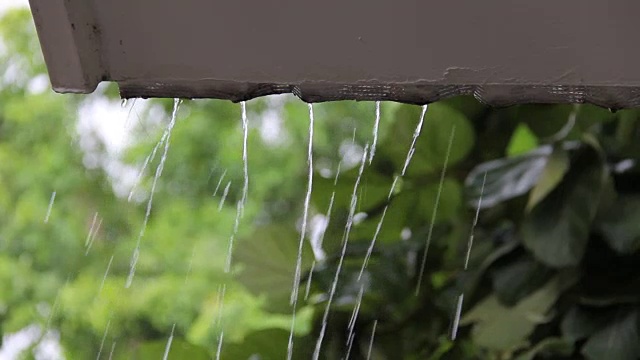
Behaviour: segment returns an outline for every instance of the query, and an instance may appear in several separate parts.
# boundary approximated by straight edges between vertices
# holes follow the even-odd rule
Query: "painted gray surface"
[[[640,52],[635,41],[640,25],[635,18],[640,11],[640,2],[627,0],[591,1],[529,1],[497,0],[482,2],[471,0],[265,0],[261,1],[233,0],[109,0],[30,0],[54,88],[59,91],[92,92],[100,78],[118,82],[124,97],[211,97],[241,100],[270,93],[293,92],[307,101],[347,99],[388,99],[416,103],[422,103],[461,93],[472,94],[490,103],[505,104],[516,102],[591,102],[615,108],[640,106]],[[68,14],[66,18],[42,15],[40,9],[53,7]],[[60,65],[66,58],[83,60],[81,69]],[[78,70],[83,72],[82,81],[78,81]]]

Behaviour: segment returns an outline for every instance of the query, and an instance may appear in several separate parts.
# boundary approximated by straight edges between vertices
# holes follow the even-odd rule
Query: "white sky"
[[[28,1],[26,0],[1,0],[0,3],[0,15],[4,13],[8,8],[15,7],[24,6],[28,6]]]

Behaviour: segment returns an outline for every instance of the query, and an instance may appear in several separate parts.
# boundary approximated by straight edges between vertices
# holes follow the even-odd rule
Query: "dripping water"
[[[371,150],[369,158],[369,164],[371,164],[375,154],[378,139],[378,135],[380,118],[380,101],[376,101],[375,104],[375,121],[373,131],[373,140],[371,148]]]
[[[415,295],[418,296],[420,290],[425,268],[427,256],[431,241],[436,218],[445,177],[450,154],[455,133],[455,126],[453,126],[451,132],[449,139],[447,150],[439,180],[439,184],[431,218],[424,251],[422,259],[415,292]]]
[[[303,244],[307,229],[308,215],[313,184],[313,147],[314,121],[314,113],[313,104],[308,104],[309,114],[309,129],[307,154],[308,178],[307,189],[304,202],[303,211],[302,225],[298,248],[295,272],[290,300],[290,304],[292,305],[292,315],[291,326],[288,344],[287,357],[288,360],[292,359],[293,347],[293,336],[295,324],[298,296],[301,273]]]
[[[244,215],[244,208],[246,204],[248,193],[249,180],[248,169],[247,140],[248,142],[248,123],[246,107],[246,102],[241,102],[242,114],[243,141],[242,160],[243,158],[243,172],[244,182],[241,201],[242,205],[241,210],[241,214]]]
[[[316,360],[319,358],[320,351],[325,333],[327,324],[329,311],[337,288],[337,285],[346,253],[348,241],[356,209],[357,201],[357,193],[367,157],[368,149],[368,143],[364,149],[362,158],[357,178],[356,179],[351,197],[350,207],[344,234],[343,234],[341,254],[333,281],[331,287],[329,295],[323,316],[320,332],[313,355],[313,359]]]
[[[145,217],[140,231],[138,237],[131,261],[129,274],[124,287],[128,288],[131,286],[135,273],[136,268],[140,253],[140,248],[141,240],[144,235],[150,214],[155,190],[157,182],[163,171],[167,156],[170,142],[171,133],[176,122],[177,114],[181,101],[177,97],[174,101],[173,109],[170,122],[163,136],[164,140],[164,150],[153,180],[150,194],[146,209]]]
[[[387,203],[383,209],[380,220],[377,225],[372,239],[366,253],[364,261],[358,276],[358,281],[360,280],[368,264],[379,235],[387,213],[391,197],[394,193],[399,180],[403,177],[410,163],[415,150],[416,143],[422,129],[426,113],[428,109],[428,105],[423,105],[419,121],[414,131],[412,142],[406,156],[403,168],[400,175],[395,176],[387,196]]]
[[[241,200],[237,204],[237,208],[233,231],[229,239],[229,244],[224,272],[226,273],[230,272],[231,268],[232,257],[234,241],[239,229],[240,220],[243,215],[247,199],[249,182],[248,169],[247,143],[248,135],[248,124],[246,108],[246,102],[242,101],[241,103],[242,115],[243,141],[243,148],[242,152],[243,164],[243,172],[244,182]]]

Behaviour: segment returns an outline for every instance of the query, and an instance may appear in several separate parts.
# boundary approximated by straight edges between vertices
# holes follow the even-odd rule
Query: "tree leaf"
[[[611,318],[611,311],[590,308],[586,309],[578,306],[573,306],[565,315],[561,323],[561,329],[563,337],[569,341],[573,342],[581,340],[590,336],[599,330],[605,327]]]
[[[155,341],[148,341],[137,344],[133,344],[125,350],[115,351],[116,359],[154,359],[162,358],[166,350],[167,340],[157,340]],[[196,360],[201,359],[209,359],[210,356],[205,348],[190,343],[180,338],[173,339],[169,354],[169,358],[186,359],[192,359]]]
[[[286,331],[278,329],[268,329],[254,332],[245,337],[242,343],[234,343],[224,344],[220,358],[225,359],[249,359],[274,360],[286,358],[289,333]],[[311,358],[313,347],[308,338],[295,338],[293,343],[294,347],[293,352],[295,358]]]
[[[550,270],[541,264],[530,258],[523,258],[492,270],[492,276],[493,288],[498,298],[504,303],[508,305],[512,305],[531,292],[544,284],[549,278],[551,274]]]
[[[538,343],[531,349],[517,357],[516,360],[534,360],[540,354],[544,358],[563,356],[570,356],[574,350],[574,345],[566,340],[558,337],[549,337],[551,338],[546,338]]]
[[[552,152],[552,148],[549,144],[541,147],[526,154],[515,157],[495,160],[478,165],[468,174],[465,184],[468,196],[468,203],[473,206],[477,206],[480,196],[482,196],[481,208],[486,208],[491,207],[503,201],[516,197],[525,193],[531,189],[536,184],[546,165],[549,156]],[[486,172],[486,182],[484,179]]]
[[[237,278],[248,290],[257,295],[266,295],[269,300],[267,304],[272,311],[290,311],[289,302],[296,267],[298,248],[298,239],[296,233],[287,228],[275,226],[257,228],[255,233],[249,238],[239,240],[235,250],[235,259],[242,264],[243,268]],[[305,239],[303,248],[302,267],[302,274],[310,268],[313,257],[307,241]],[[304,281],[300,286],[300,293],[304,293]]]
[[[512,157],[526,153],[534,149],[539,146],[538,140],[535,134],[531,131],[527,125],[522,123],[518,125],[511,138],[508,146],[506,152],[508,157]]]
[[[551,154],[538,181],[529,195],[529,200],[526,209],[529,211],[547,196],[562,180],[569,169],[569,157],[566,151],[560,147],[556,147]]]
[[[326,212],[328,208],[333,193],[335,192],[334,198],[333,209],[343,208],[348,209],[350,205],[353,189],[358,173],[358,169],[356,168],[339,174],[337,183],[334,184],[334,177],[329,178],[325,178],[321,176],[315,175],[313,181],[312,201],[316,208],[321,212]],[[359,189],[358,198],[358,211],[366,211],[376,206],[378,206],[386,200],[392,182],[389,178],[381,176],[375,172],[367,171],[362,175]]]
[[[475,141],[475,132],[467,118],[459,111],[442,103],[434,103],[429,105],[424,121],[422,131],[416,142],[415,152],[408,170],[409,175],[422,175],[432,173],[441,169],[445,161],[452,131],[455,127],[455,134],[448,159],[448,166],[452,166],[465,158],[474,145]],[[394,131],[390,132],[388,136],[380,147],[380,151],[388,153],[395,164],[398,173],[402,168],[417,125],[420,119],[421,110],[418,106],[403,105],[396,111]]]
[[[587,359],[599,359],[636,360],[640,355],[640,334],[638,330],[638,311],[634,310],[626,313],[619,313],[611,324],[605,328],[591,336],[582,348],[581,352]]]
[[[542,200],[561,182],[569,168],[569,158],[567,153],[564,149],[557,147],[549,157],[547,162],[538,181],[531,191],[526,207],[527,211],[529,211]]]
[[[535,207],[524,220],[522,226],[522,233],[525,246],[532,252],[536,258],[548,266],[555,267],[575,266],[579,263],[584,254],[592,222],[597,211],[606,174],[605,168],[595,149],[588,147],[579,154],[565,180],[544,200]]]
[[[547,138],[555,135],[566,125],[569,118],[574,110],[574,106],[567,104],[545,104],[541,105],[531,104],[524,104],[516,107],[516,114],[517,120],[528,125],[532,132],[541,138]]]
[[[423,221],[429,221],[432,217],[435,207],[436,199],[440,192],[439,204],[435,218],[436,223],[451,220],[457,216],[462,208],[462,188],[458,181],[447,177],[443,182],[441,190],[439,184],[434,182],[426,185],[420,189],[419,196],[419,209]]]
[[[600,232],[604,235],[604,239],[612,249],[621,254],[630,254],[636,252],[640,247],[640,223],[637,218],[640,218],[640,196],[629,196],[627,197],[620,197],[605,215],[605,217],[599,225]]]
[[[546,318],[547,313],[565,288],[574,281],[564,281],[558,276],[551,280],[541,288],[519,302],[516,306],[508,307],[500,303],[496,295],[490,295],[482,301],[463,317],[460,324],[464,325],[474,323],[472,334],[474,341],[479,345],[488,349],[505,351],[512,350],[522,345],[542,319]]]

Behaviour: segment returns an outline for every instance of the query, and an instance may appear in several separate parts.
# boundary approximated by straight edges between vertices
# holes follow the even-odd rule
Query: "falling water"
[[[380,101],[376,101],[375,106],[375,121],[373,131],[373,140],[370,153],[369,160],[369,164],[371,164],[375,154],[377,144],[380,116]]]
[[[428,232],[426,241],[425,248],[423,255],[415,293],[416,297],[419,294],[423,276],[426,263],[427,256],[430,245],[434,227],[439,204],[445,176],[450,154],[455,133],[455,126],[453,126],[451,132],[445,157],[442,169],[440,176],[439,183]]]
[[[324,225],[324,229],[318,241],[320,245],[323,243],[325,234],[326,234],[326,230],[330,224],[332,211],[336,193],[335,188],[332,193],[326,214],[325,216],[326,222]],[[308,277],[304,299],[307,300],[309,294],[312,278],[316,263],[316,261],[314,260],[309,271],[309,277]],[[337,167],[337,171],[334,180],[334,188],[337,184],[338,179],[340,171],[341,163],[340,161]]]
[[[152,150],[152,152],[146,157],[140,170],[139,171],[133,186],[132,187],[128,196],[127,201],[130,202],[137,187],[140,183],[145,172],[150,162],[154,160],[158,149],[165,143],[167,136],[166,130],[161,137]]]
[[[225,187],[223,191],[222,196],[219,203],[218,210],[220,212],[225,202],[228,195],[231,184],[231,181],[229,181]]]
[[[312,281],[313,272],[315,268],[316,263],[315,259],[312,263],[307,280],[305,291],[304,300],[307,300],[309,295]]]
[[[85,243],[86,247],[85,256],[87,256],[98,233],[100,229],[102,222],[102,218],[99,219],[96,226],[95,220],[96,218],[94,215],[94,221],[91,226],[88,236]],[[96,215],[98,214],[96,211]]]
[[[177,97],[174,101],[173,109],[170,122],[163,136],[164,140],[164,151],[154,177],[144,219],[131,260],[130,271],[125,286],[127,289],[131,286],[135,272],[140,253],[140,246],[141,240],[144,235],[150,214],[155,190],[157,182],[163,171],[167,156],[170,142],[171,133],[176,122],[177,114],[181,102]]]
[[[457,336],[457,333],[459,325],[461,314],[463,302],[464,294],[460,293],[458,297],[454,319],[451,331],[451,340],[455,340]]]
[[[401,176],[404,176],[407,169],[410,163],[414,153],[417,140],[421,132],[423,126],[425,115],[428,109],[428,105],[423,105],[421,114],[419,122],[414,132],[411,145],[406,158],[401,174]]]
[[[367,267],[375,245],[383,224],[388,208],[388,203],[384,208],[380,219],[376,227],[372,241],[371,241],[364,259],[357,279],[360,281],[365,269]]]
[[[239,229],[240,219],[243,209],[242,211],[243,205],[241,200],[236,204],[237,208],[236,211],[236,215],[234,223],[233,231],[230,237],[224,271],[225,273],[229,273],[231,269],[232,256],[235,237]]]
[[[313,104],[308,104],[309,112],[309,133],[307,154],[308,172],[308,180],[307,189],[304,202],[302,225],[300,237],[295,271],[290,302],[292,306],[292,315],[291,326],[288,344],[287,359],[289,360],[292,358],[293,348],[293,337],[295,322],[301,273],[303,244],[307,229],[308,215],[313,184],[313,153],[314,115]]]
[[[55,200],[56,195],[56,191],[53,191],[51,195],[47,210],[46,215],[44,221],[44,223],[48,223],[52,210],[53,205]]]
[[[246,103],[241,101],[242,115],[243,139],[243,149],[242,153],[243,163],[244,183],[241,201],[237,202],[237,208],[233,231],[229,240],[229,244],[225,266],[224,273],[230,273],[234,241],[239,229],[240,220],[243,215],[247,199],[249,182],[248,169],[247,143],[248,135],[248,124],[246,108]],[[228,192],[228,188],[224,190]],[[221,206],[219,206],[220,211]]]
[[[112,359],[116,345],[116,341],[115,340],[112,344],[111,349],[109,355],[109,359],[107,360],[112,360]]]
[[[364,149],[359,171],[354,186],[351,196],[351,200],[349,213],[343,236],[341,254],[331,288],[323,316],[320,334],[317,341],[313,356],[313,360],[318,360],[322,343],[326,330],[329,310],[335,294],[339,277],[345,257],[349,236],[353,222],[353,218],[355,214],[357,202],[357,192],[367,158],[368,148],[368,143]]]
[[[347,339],[347,350],[346,354],[345,359],[349,359],[350,352],[352,347],[355,336],[355,327],[359,313],[360,308],[364,291],[364,285],[361,285],[357,300],[348,325],[348,329],[349,331]]]
[[[395,191],[395,189],[400,178],[404,176],[414,153],[417,139],[421,132],[428,107],[429,106],[425,105],[422,108],[421,116],[414,132],[412,142],[406,156],[403,168],[401,174],[395,176],[387,196],[387,204],[384,208],[380,219],[376,227],[375,233],[369,246],[362,266],[358,276],[358,281],[360,280],[367,266],[371,256],[378,237],[385,219],[391,197]],[[379,114],[379,107],[377,110],[377,117]]]
[[[216,196],[219,189],[225,176],[226,176],[227,171],[225,170],[221,176],[215,188],[214,192],[212,196]]]
[[[184,285],[186,285],[192,272],[193,268],[193,262],[195,257],[196,251],[196,247],[194,244],[192,251],[189,262],[187,272],[185,276],[185,280]]]
[[[221,351],[224,338],[224,334],[223,330],[220,334],[218,341],[218,345],[216,353],[216,360],[220,360]]]
[[[99,213],[97,212],[95,212],[90,227],[89,233],[85,241],[85,247],[89,247],[88,246],[93,235],[93,234],[98,217]]]
[[[97,355],[96,360],[99,360],[104,346],[105,340],[107,336],[110,326],[110,324],[111,320],[109,319],[106,326],[101,342],[98,354]]]
[[[102,280],[97,294],[96,297],[99,297],[106,281],[106,279],[109,273],[114,257],[114,255],[112,255],[109,261]]]
[[[49,329],[54,316],[56,311],[58,307],[60,295],[63,288],[67,286],[69,281],[69,277],[68,276],[64,286],[58,289],[56,296],[53,303],[51,307],[50,313],[47,320],[44,331],[45,335]]]
[[[166,345],[164,353],[163,360],[167,360],[169,355],[173,339],[174,335],[175,328],[176,324],[174,323],[172,327],[172,329]]]
[[[377,326],[378,320],[375,320],[374,323],[370,340],[367,356],[367,360],[369,360],[371,357],[375,335],[376,330]]]
[[[126,120],[124,126],[125,129],[129,129],[130,124],[130,120],[131,114],[134,110],[136,104],[137,98],[134,98],[127,114]],[[136,111],[136,114],[139,118],[139,116]]]
[[[467,248],[465,259],[464,267],[464,271],[468,270],[468,265],[472,247],[474,238],[475,228],[478,222],[480,209],[482,204],[482,199],[486,182],[487,173],[485,172],[482,185],[474,220],[471,227]],[[462,292],[458,297],[454,318],[451,330],[451,341],[456,339],[460,320],[464,296]]]
[[[222,312],[224,304],[224,300],[226,291],[226,284],[223,284],[218,287],[216,304],[219,304],[218,311],[218,313],[215,319],[213,325],[219,324],[221,328],[222,320]]]
[[[99,213],[95,211],[92,221],[89,232],[85,241],[85,256],[87,256],[90,250],[93,243],[95,237],[101,225],[102,221],[102,219],[98,220]]]
[[[248,123],[246,107],[246,101],[241,101],[242,115],[243,139],[243,150],[242,154],[243,162],[243,167],[244,183],[241,201],[241,214],[244,214],[244,208],[246,204],[248,193],[249,180],[248,169],[247,143],[248,137]]]
[[[464,270],[467,270],[472,247],[473,245],[475,229],[479,218],[479,214],[482,203],[482,198],[486,182],[487,172],[485,172],[483,179],[480,196],[479,198],[475,216],[472,225],[468,242],[467,246],[467,250],[465,259]]]
[[[226,291],[226,284],[223,284],[218,290],[218,300],[217,304],[219,304],[217,317],[214,321],[214,327],[217,323],[221,329],[222,329],[219,336],[218,340],[218,344],[216,354],[216,360],[220,360],[221,351],[224,338],[224,333],[222,319],[222,313],[224,304],[224,300]]]

